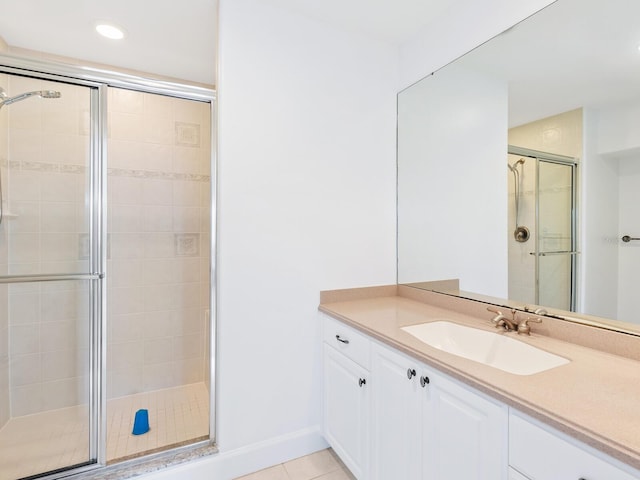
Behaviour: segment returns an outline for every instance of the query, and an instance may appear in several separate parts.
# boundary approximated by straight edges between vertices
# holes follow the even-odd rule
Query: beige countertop
[[[437,295],[430,292],[418,299],[399,295],[394,287],[383,287],[370,290],[366,297],[349,299],[348,291],[342,291],[337,295],[323,295],[319,310],[458,379],[487,394],[635,468],[640,470],[640,362],[632,358],[616,355],[537,333],[538,324],[532,324],[532,336],[517,335],[513,332],[504,334],[571,360],[569,364],[531,375],[524,376],[512,374],[431,347],[401,329],[401,327],[444,319],[486,330],[496,332],[490,320],[493,314],[486,312],[486,304],[461,304],[462,299],[438,299],[430,303],[430,296]],[[578,332],[575,337],[585,336]]]

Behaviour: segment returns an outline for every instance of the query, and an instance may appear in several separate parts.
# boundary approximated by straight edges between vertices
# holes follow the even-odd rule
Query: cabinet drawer
[[[358,332],[354,329],[330,317],[323,315],[324,319],[323,332],[323,339],[325,343],[333,347],[358,364],[368,370],[370,369],[370,358],[371,342],[368,337]]]
[[[581,479],[590,480],[638,480],[637,474],[633,475],[601,458],[602,454],[594,454],[562,437],[560,433],[556,434],[533,423],[517,414],[511,413],[509,420],[509,465],[533,480]]]

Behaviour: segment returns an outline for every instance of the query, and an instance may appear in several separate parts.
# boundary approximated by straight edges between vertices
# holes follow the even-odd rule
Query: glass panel
[[[59,98],[49,98],[33,95],[2,107],[0,114],[4,122],[3,134],[5,140],[0,145],[0,155],[3,159],[2,186],[3,225],[8,243],[8,274],[70,273],[88,272],[88,230],[89,210],[85,207],[89,186],[90,88],[6,74],[5,89],[8,97],[17,97],[25,93],[46,92],[46,96],[55,97],[52,92],[59,92]]]
[[[571,310],[572,290],[572,268],[573,232],[572,219],[573,197],[573,170],[572,166],[539,161],[539,218],[538,247],[540,254],[547,254],[539,257],[538,275],[539,283],[539,299],[538,304],[567,310]]]
[[[90,448],[93,431],[90,420],[91,364],[91,281],[87,280],[59,281],[0,284],[0,480],[7,480],[54,471],[92,462]],[[90,108],[91,88],[0,73],[3,103],[0,109],[0,178],[1,195],[0,242],[0,276],[16,275],[85,273],[89,272],[88,223]]]
[[[211,213],[210,190],[210,104],[110,87],[108,100],[110,127],[108,177],[108,209],[111,246],[108,262],[108,320],[107,461],[112,463],[148,452],[209,438],[209,360],[208,327]],[[143,415],[135,413],[146,409],[149,431]]]
[[[90,462],[90,348],[90,281],[56,281],[0,285],[0,480],[11,480],[70,467]]]

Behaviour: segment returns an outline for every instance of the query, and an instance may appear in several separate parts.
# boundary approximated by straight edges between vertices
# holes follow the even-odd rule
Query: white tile
[[[170,363],[167,364],[163,363],[143,366],[143,388],[146,390],[151,390],[171,387],[175,386],[174,374]]]
[[[41,232],[77,232],[76,220],[77,204],[72,202],[46,202],[41,205]]]
[[[111,257],[113,260],[118,259],[132,259],[144,257],[149,250],[154,251],[158,250],[158,247],[156,247],[155,238],[150,239],[148,235],[137,233],[113,233],[111,236]]]
[[[143,155],[143,168],[146,170],[168,172],[172,171],[173,159],[173,153],[171,145],[165,145],[146,143],[142,145]]]
[[[111,140],[138,141],[144,138],[145,127],[144,126],[145,121],[143,115],[117,112],[111,112],[110,132]]]
[[[328,450],[324,450],[302,457],[283,464],[291,480],[309,480],[317,477],[340,469],[339,465],[335,459]]]
[[[79,202],[84,201],[84,177],[76,174],[56,173],[47,173],[45,182],[43,180],[41,188],[42,201],[73,202]]]
[[[10,381],[12,387],[16,387],[39,383],[42,378],[40,354],[28,354],[26,355],[12,355],[10,362]]]
[[[110,198],[110,202],[114,205],[140,205],[142,202],[142,190],[145,180],[130,177],[108,176],[108,187]]]
[[[158,258],[175,257],[175,239],[173,233],[164,232],[162,233],[148,233],[144,235],[144,258]]]
[[[57,321],[53,322],[47,321],[43,321],[40,325],[40,352],[48,352],[61,349],[68,350],[80,347],[79,342],[78,333],[76,330],[77,325],[75,321],[71,320],[65,321]]]
[[[32,324],[40,321],[40,296],[36,293],[27,293],[23,294],[9,294],[9,323],[12,325]]]
[[[199,232],[200,228],[200,207],[174,207],[172,212],[173,218],[173,232]]]
[[[169,232],[173,231],[173,209],[169,206],[145,206],[143,209],[144,221],[144,230],[147,232]]]
[[[42,147],[42,132],[33,128],[21,129],[10,128],[9,133],[9,157],[12,161],[29,162],[36,162],[41,161]]]
[[[109,100],[110,102],[109,107],[111,111],[118,112],[136,114],[142,114],[144,103],[143,104],[144,94],[139,92],[117,88],[109,88]]]
[[[19,387],[13,387],[11,390],[11,394],[12,416],[17,417],[36,413],[42,411],[43,405],[43,400],[42,383],[38,383]]]
[[[42,380],[44,382],[71,378],[79,376],[79,369],[76,351],[72,350],[60,350],[48,352],[42,354]]]
[[[173,201],[173,185],[174,181],[170,180],[154,179],[146,179],[143,183],[142,187],[143,199],[143,205],[160,206],[165,206],[172,205]]]
[[[142,226],[145,219],[143,209],[140,205],[113,205],[111,209],[112,213],[110,225],[110,231],[116,233],[133,233],[143,231]]]
[[[9,330],[10,335],[11,355],[19,355],[39,353],[40,349],[40,324],[30,324],[28,325],[19,325],[11,326]]]
[[[173,358],[176,360],[181,360],[195,358],[203,358],[204,346],[204,340],[201,334],[194,334],[190,335],[180,336],[172,338],[173,344]]]
[[[11,221],[11,233],[36,233],[40,231],[40,202],[11,201],[9,208],[10,211],[19,217]]]
[[[143,365],[144,353],[143,345],[141,345],[139,341],[133,341],[114,344],[111,344],[108,349],[108,368],[114,372],[123,372]]]
[[[142,341],[147,335],[148,331],[146,328],[145,317],[145,313],[139,313],[137,314],[115,315],[110,316],[111,330],[110,342],[115,343],[138,341]]]
[[[172,348],[172,338],[158,338],[154,339],[148,339],[144,341],[144,365],[149,365],[161,363],[168,363],[173,359]]]
[[[65,233],[42,233],[40,236],[41,240],[40,255],[42,261],[73,261],[79,259],[78,238],[77,234]]]
[[[203,182],[187,181],[172,181],[173,190],[172,203],[174,206],[189,207],[196,207],[201,206],[201,197],[200,184]]]
[[[174,123],[171,119],[155,116],[151,117],[145,116],[144,124],[142,126],[143,133],[141,138],[150,143],[165,145],[172,145],[174,140]]]
[[[282,465],[278,465],[273,467],[262,470],[242,477],[239,477],[235,480],[290,480],[290,478]]]
[[[9,235],[9,258],[11,264],[24,264],[34,262],[38,262],[40,258],[40,235],[32,233],[17,233]]]

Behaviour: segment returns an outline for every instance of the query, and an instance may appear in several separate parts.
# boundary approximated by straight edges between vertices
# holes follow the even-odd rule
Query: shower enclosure
[[[187,445],[211,445],[214,430],[211,410],[213,361],[211,315],[213,301],[212,234],[212,90],[96,71],[90,74],[78,68],[0,55],[0,480],[45,476],[53,478]],[[135,413],[147,409],[151,429],[143,435],[131,435]]]
[[[572,158],[517,147],[509,146],[508,164],[509,174],[509,224],[508,231],[509,298],[526,303],[574,311],[576,306],[576,268],[577,264],[576,213],[576,161]],[[528,235],[521,234],[526,229]]]

